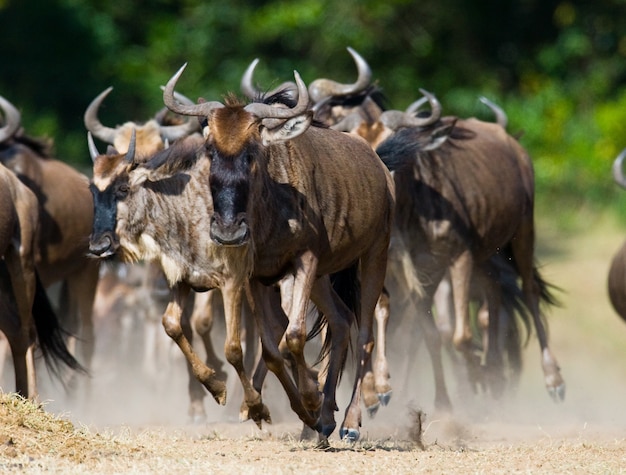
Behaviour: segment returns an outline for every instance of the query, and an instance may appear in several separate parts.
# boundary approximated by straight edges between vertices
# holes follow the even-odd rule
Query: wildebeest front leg
[[[244,366],[243,353],[241,343],[241,324],[242,296],[243,290],[242,286],[235,282],[227,281],[222,288],[222,292],[224,303],[226,326],[226,338],[224,350],[226,358],[236,371],[241,382],[244,393],[244,401],[248,409],[246,413],[240,413],[240,419],[246,420],[250,417],[261,429],[263,420],[271,424],[269,409],[263,403],[260,393],[256,391],[246,373]]]
[[[312,289],[316,280],[317,264],[317,258],[312,252],[308,251],[301,256],[297,265],[293,287],[291,307],[289,314],[289,322],[285,334],[285,341],[293,357],[297,368],[298,386],[305,407],[310,411],[315,412],[319,410],[322,403],[322,399],[317,379],[312,377],[304,357],[304,349],[307,335],[306,326],[306,318]]]
[[[215,370],[207,366],[198,356],[194,351],[188,339],[185,335],[182,328],[181,321],[184,305],[190,291],[190,287],[185,284],[178,284],[172,291],[172,296],[163,316],[162,322],[166,332],[175,342],[180,348],[191,367],[194,375],[207,389],[218,403],[222,405],[226,404],[226,386],[224,382],[218,379],[215,375]]]

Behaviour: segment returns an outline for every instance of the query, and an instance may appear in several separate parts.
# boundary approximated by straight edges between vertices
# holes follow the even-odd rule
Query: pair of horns
[[[344,96],[355,94],[363,91],[371,84],[372,72],[367,62],[352,48],[346,48],[353,58],[357,68],[358,76],[356,81],[351,84],[343,84],[329,79],[323,78],[317,79],[310,83],[308,90],[308,94],[311,101],[316,104],[328,98]],[[258,97],[264,93],[253,85],[253,73],[260,59],[256,58],[248,67],[242,77],[241,84],[241,90],[248,98],[253,99]],[[286,91],[293,94],[297,89],[297,85],[292,82],[284,82],[279,86],[266,93],[267,97],[280,91]]]
[[[294,71],[295,81],[298,93],[298,103],[292,108],[275,107],[271,105],[253,102],[245,106],[245,110],[253,114],[261,119],[286,119],[291,118],[303,113],[308,109],[309,99],[307,88],[297,71]],[[163,96],[164,103],[171,111],[183,115],[203,117],[209,116],[212,110],[225,106],[220,101],[213,101],[196,104],[186,104],[177,100],[174,90],[179,79],[188,64],[186,62],[172,77],[165,86]]]
[[[96,138],[113,145],[118,129],[105,126],[100,121],[98,117],[98,111],[105,98],[109,95],[113,88],[109,87],[102,92],[90,103],[85,112],[84,117],[85,126]],[[188,121],[184,124],[168,126],[160,125],[160,133],[162,137],[170,141],[189,135],[199,130],[199,124],[195,121]],[[191,100],[177,93],[178,100],[187,104],[194,104]]]

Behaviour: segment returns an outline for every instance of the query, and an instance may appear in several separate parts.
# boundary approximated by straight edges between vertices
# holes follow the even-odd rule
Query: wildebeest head
[[[128,195],[130,189],[129,176],[130,171],[136,166],[135,158],[135,151],[136,135],[133,130],[127,153],[123,154],[118,153],[113,147],[109,147],[106,154],[100,154],[95,146],[91,132],[88,132],[88,141],[89,149],[93,162],[93,181],[90,185],[94,203],[94,221],[89,243],[89,254],[94,257],[104,258],[114,255],[119,248],[120,244],[116,231],[118,202],[123,201]]]
[[[215,101],[191,105],[180,104],[174,97],[174,87],[185,68],[186,64],[168,81],[164,91],[164,102],[169,109],[179,114],[202,117],[206,154],[211,162],[209,183],[214,208],[210,229],[211,238],[218,244],[229,246],[239,246],[247,243],[251,239],[247,211],[251,193],[252,176],[263,168],[262,162],[268,160],[271,153],[269,145],[294,139],[308,128],[312,120],[312,112],[308,110],[309,97],[306,86],[298,74],[294,72],[298,93],[298,103],[292,108],[279,103],[272,103],[273,98],[269,97],[263,102],[255,102],[244,105],[231,96],[223,103]]]
[[[163,149],[165,144],[199,131],[199,123],[193,119],[179,125],[164,125],[156,119],[152,119],[142,124],[127,122],[114,128],[105,126],[101,123],[98,117],[98,112],[103,101],[114,88],[110,87],[101,93],[90,103],[85,112],[84,117],[85,128],[95,137],[111,145],[117,150],[121,152],[128,150],[132,132],[136,133],[136,157],[148,157]],[[188,104],[194,103],[183,96],[177,95],[178,100]],[[159,118],[164,115],[160,112],[156,117]]]
[[[434,95],[420,88],[423,97],[413,103],[404,111],[390,110],[377,113],[372,113],[373,106],[368,101],[364,101],[361,107],[336,124],[331,126],[333,129],[354,134],[364,138],[374,149],[395,132],[403,128],[423,128],[437,123],[441,115],[441,105]],[[429,114],[418,113],[420,107],[426,103],[430,105],[431,110]]]

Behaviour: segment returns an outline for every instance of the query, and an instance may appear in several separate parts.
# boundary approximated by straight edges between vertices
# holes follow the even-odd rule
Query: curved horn
[[[182,94],[175,91],[174,94],[174,98],[179,102],[186,105],[195,105],[195,103],[190,99]],[[169,110],[166,106],[161,109],[155,115],[155,120],[161,124],[165,116]],[[163,92],[165,90],[165,86],[159,86]]]
[[[291,118],[303,113],[308,109],[309,99],[307,88],[297,71],[294,71],[294,75],[298,91],[298,103],[292,108],[275,107],[271,105],[254,102],[247,105],[244,109],[249,112],[262,119],[267,119],[271,118],[280,119],[284,119]]]
[[[626,178],[623,172],[623,162],[626,157],[626,147],[618,156],[614,161],[612,169],[614,179],[617,184],[623,188],[626,188]]]
[[[92,161],[95,162],[96,158],[101,155],[100,154],[94,142],[92,133],[88,130],[87,137],[88,143],[88,147]]]
[[[408,114],[415,115],[423,105],[427,102],[428,102],[428,97],[424,96],[419,99],[415,101],[406,108],[405,112]]]
[[[371,81],[372,73],[371,69],[365,60],[354,50],[350,47],[346,48],[352,56],[357,67],[358,73],[357,81],[352,84],[342,84],[332,80],[323,78],[313,81],[309,86],[308,92],[313,102],[318,102],[327,97],[332,96],[344,96],[357,93],[363,91],[370,85]]]
[[[176,125],[161,125],[165,116],[169,109],[164,107],[155,115],[155,119],[159,124],[161,136],[165,139],[172,141],[190,135],[195,132],[200,131],[201,127],[199,122],[195,120],[187,120],[184,124]],[[182,94],[174,91],[174,98],[179,102],[186,105],[196,105],[193,101]],[[160,86],[163,91],[165,86]]]
[[[416,117],[411,113],[396,111],[386,111],[381,114],[380,121],[388,128],[392,130],[396,130],[402,127],[423,127],[431,124],[440,119],[442,109],[440,103],[433,94],[421,88],[420,91],[428,101],[431,107],[431,113],[429,117],[424,118],[420,117]],[[414,102],[412,106],[416,103]]]
[[[104,126],[98,118],[98,110],[104,100],[108,95],[112,91],[113,87],[108,87],[94,99],[92,101],[87,108],[84,115],[84,123],[86,128],[97,138],[109,144],[113,144],[117,129]]]
[[[266,97],[270,97],[279,92],[283,91],[291,95],[297,101],[296,93],[297,95],[297,85],[292,81],[288,81],[284,82],[277,87],[269,91],[265,92],[257,89],[253,84],[253,73],[260,59],[256,58],[247,68],[242,78],[240,87],[244,95],[250,99],[256,99],[262,96]]]
[[[133,163],[135,155],[136,143],[136,130],[137,129],[133,128],[127,152],[126,151],[125,160],[129,163]]]
[[[243,93],[248,98],[253,99],[260,96],[260,91],[256,89],[253,85],[252,77],[253,77],[254,70],[259,61],[259,58],[255,58],[248,67],[244,73],[242,77],[240,86]]]
[[[216,101],[206,102],[198,104],[183,104],[176,99],[174,90],[177,82],[188,64],[186,62],[170,79],[164,88],[163,97],[164,103],[171,111],[182,115],[197,116],[208,116],[213,109],[219,107],[223,107],[222,103]]]
[[[493,111],[496,117],[496,122],[501,126],[506,129],[508,122],[508,118],[504,110],[494,103],[482,95],[479,100]]]
[[[4,113],[5,125],[0,130],[0,144],[12,137],[19,128],[21,123],[21,113],[7,100],[4,97],[0,96],[0,107]]]

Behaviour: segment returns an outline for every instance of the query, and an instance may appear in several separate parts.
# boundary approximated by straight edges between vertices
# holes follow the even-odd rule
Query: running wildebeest
[[[134,160],[138,163],[149,158],[175,141],[199,132],[200,128],[197,120],[188,120],[180,125],[167,122],[167,108],[156,114],[154,118],[142,123],[130,121],[114,127],[103,125],[99,118],[100,107],[113,88],[109,87],[94,98],[86,109],[84,115],[84,123],[87,130],[95,137],[108,144],[107,154],[112,155],[124,154],[128,151],[131,135],[135,132],[135,145]],[[213,315],[209,306],[202,309],[198,307],[204,301],[201,297],[197,305],[193,294],[192,296],[194,310],[192,319],[191,305],[187,306],[182,320],[183,328],[188,339],[192,339],[192,325],[196,330],[204,344],[208,364],[217,370],[220,375],[225,378],[225,374],[221,370],[222,363],[215,354],[210,336]],[[195,377],[192,368],[188,366],[189,376],[189,391],[190,401],[188,412],[190,419],[194,421],[204,420],[206,416],[203,402],[206,392]],[[154,287],[150,296],[155,297],[158,291],[157,286],[161,278],[165,280],[162,271],[158,270],[158,262],[148,263],[145,269],[146,277]],[[188,98],[177,94],[177,100],[187,104],[194,104]],[[98,155],[97,151],[91,151],[92,158]],[[146,328],[146,335],[150,335],[151,328]]]
[[[16,385],[16,391],[24,397],[36,399],[38,395],[35,368],[35,349],[37,341],[49,368],[58,376],[58,363],[62,362],[72,369],[82,369],[68,351],[63,340],[63,335],[35,267],[39,212],[37,199],[33,192],[17,178],[13,172],[0,164],[0,329],[6,337],[12,354]]]
[[[347,352],[349,325],[348,310],[331,286],[329,274],[358,267],[360,285],[358,353],[359,369],[356,375],[353,396],[341,429],[341,437],[358,439],[361,420],[359,402],[364,366],[370,357],[372,346],[372,322],[375,304],[382,290],[393,211],[393,186],[390,174],[364,141],[312,124],[312,112],[308,110],[308,90],[297,73],[298,101],[293,107],[283,107],[274,96],[245,106],[230,96],[225,103],[211,102],[190,106],[179,104],[173,97],[174,87],[184,67],[167,84],[164,95],[165,104],[176,113],[202,117],[204,128],[206,156],[211,162],[209,185],[214,207],[210,227],[210,238],[230,250],[246,249],[246,256],[233,255],[233,260],[247,259],[249,299],[261,334],[263,357],[269,369],[277,375],[288,395],[292,408],[307,425],[326,437],[334,431],[335,389]],[[326,317],[332,334],[330,365],[322,397],[304,359],[305,323],[309,297]],[[295,278],[287,328],[284,334],[273,322],[276,309],[274,284],[287,275]],[[296,363],[297,386],[288,374],[278,344],[283,337]]]
[[[417,269],[430,278],[422,286],[422,296],[414,302],[423,314],[429,315],[432,307],[432,295],[446,270],[450,271],[455,303],[456,324],[453,334],[453,344],[464,354],[471,366],[471,332],[468,318],[469,286],[472,266],[485,262],[496,253],[500,253],[512,263],[521,278],[525,304],[530,310],[539,341],[546,386],[549,392],[555,399],[564,397],[564,383],[557,363],[549,347],[539,304],[541,296],[547,293],[546,285],[536,268],[534,252],[534,180],[532,164],[526,150],[499,125],[472,119],[440,118],[440,106],[435,106],[430,118],[421,118],[395,111],[383,112],[380,121],[395,132],[377,147],[377,153],[394,174],[397,200],[395,225],[409,248]],[[423,321],[431,356],[436,359],[439,352],[439,336],[430,318]],[[441,374],[436,381],[436,402],[439,408],[451,407]],[[497,318],[489,326],[489,341],[497,341]],[[488,351],[487,358],[500,358],[494,348],[493,352]],[[500,362],[491,361],[496,368]]]
[[[314,109],[322,107],[332,111],[320,116],[319,111],[315,110],[315,119],[319,120],[327,125],[332,125],[347,113],[349,108],[346,104],[361,108],[359,98],[370,94],[378,100],[382,100],[375,87],[371,86],[371,70],[363,58],[351,48],[347,48],[357,65],[358,76],[354,84],[341,84],[328,79],[319,79],[312,82],[308,88],[309,97]],[[376,322],[375,355],[369,360],[361,388],[363,401],[368,413],[372,416],[376,413],[381,403],[387,405],[392,394],[385,344],[386,329],[389,318],[389,307],[379,303],[376,308],[375,317]],[[266,93],[254,85],[253,74],[259,59],[255,59],[248,67],[241,80],[241,90],[250,99],[271,95],[281,91],[286,92],[291,97],[297,97],[297,85],[293,82],[284,82],[279,86]],[[380,298],[382,302],[388,302],[388,295],[385,289]],[[377,111],[378,106],[372,101],[368,101],[369,107]],[[332,108],[335,104],[339,104],[336,108]]]
[[[0,134],[0,162],[15,173],[34,193],[38,200],[39,230],[35,265],[42,282],[46,288],[57,282],[62,282],[59,306],[59,318],[71,336],[68,346],[72,349],[76,343],[81,351],[74,349],[73,353],[86,368],[90,368],[94,347],[93,325],[91,315],[98,276],[98,263],[87,257],[88,243],[93,217],[93,208],[88,178],[64,162],[52,158],[49,151],[49,145],[42,140],[34,139],[25,135],[21,129],[21,116],[18,110],[5,99],[1,97],[0,106],[5,116],[5,126]]]

